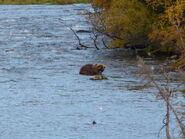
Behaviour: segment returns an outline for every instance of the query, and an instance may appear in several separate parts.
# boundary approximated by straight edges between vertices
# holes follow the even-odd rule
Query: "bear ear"
[[[105,66],[101,64],[96,64],[96,66],[97,66],[99,70],[104,70],[105,68]]]
[[[107,66],[103,65],[103,69],[107,68],[105,67]]]

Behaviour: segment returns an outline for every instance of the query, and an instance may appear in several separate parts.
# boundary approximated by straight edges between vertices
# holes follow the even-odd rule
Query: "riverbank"
[[[184,16],[185,9],[184,2],[178,1],[171,2],[171,0],[167,0],[164,2],[153,2],[149,0],[145,1],[137,0],[130,1],[124,0],[106,0],[106,3],[101,0],[95,0],[91,2],[95,9],[102,9],[93,15],[91,19],[92,24],[93,24],[98,32],[112,39],[112,40],[107,46],[110,48],[124,48],[122,47],[133,49],[142,49],[150,55],[156,55],[159,53],[163,53],[170,57],[171,56],[177,55],[179,59],[174,59],[177,61],[171,61],[172,67],[175,69],[179,69],[184,70],[185,68],[185,19],[185,14]]]
[[[54,5],[57,4],[55,5],[60,4],[65,4],[80,3],[87,3],[90,1],[88,0],[23,0],[25,1],[19,0],[0,0],[0,5],[22,5],[37,4],[50,4]]]

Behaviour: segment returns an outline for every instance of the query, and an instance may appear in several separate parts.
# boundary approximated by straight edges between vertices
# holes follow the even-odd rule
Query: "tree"
[[[151,53],[162,52],[173,54],[180,54],[181,59],[185,59],[185,1],[179,0],[128,0],[130,1],[124,0],[94,0],[92,3],[95,8],[96,14],[91,15],[91,19],[92,23],[97,31],[107,36],[113,40],[109,45],[110,48],[115,47],[133,46],[136,47],[141,46],[145,46],[145,50]],[[185,60],[181,61],[181,60],[176,63],[174,67],[185,68]]]

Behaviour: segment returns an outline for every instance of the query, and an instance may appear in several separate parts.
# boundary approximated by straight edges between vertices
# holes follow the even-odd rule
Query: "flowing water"
[[[89,30],[90,24],[87,22],[86,15],[79,14],[86,9],[90,10],[90,5],[86,4],[75,4],[62,6],[52,5],[28,5],[0,6],[0,139],[97,139],[156,139],[159,131],[163,124],[164,112],[165,108],[162,101],[156,98],[151,89],[140,90],[128,89],[131,87],[140,83],[141,79],[138,76],[135,58],[126,54],[123,50],[108,50],[104,49],[98,50],[91,48],[84,50],[77,50],[78,43],[73,33],[69,28],[70,26],[75,30]],[[88,63],[101,63],[106,65],[106,69],[104,75],[108,77],[108,80],[96,81],[89,80],[90,76],[85,76],[79,75],[79,70],[81,66]],[[86,45],[93,47],[88,32],[81,32],[78,35]],[[159,61],[148,60],[149,62],[157,65]],[[165,138],[165,132],[161,131],[160,138]],[[95,119],[96,125],[91,124]]]

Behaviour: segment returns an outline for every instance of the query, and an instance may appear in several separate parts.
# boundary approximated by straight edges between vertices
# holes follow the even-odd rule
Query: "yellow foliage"
[[[144,0],[147,4],[148,5],[152,7],[163,7],[165,10],[168,6],[169,7],[176,4],[176,3],[180,3],[185,4],[185,0]]]
[[[173,25],[180,25],[181,22],[185,21],[184,13],[185,9],[185,6],[183,2],[181,1],[177,1],[176,4],[173,5],[166,9],[165,13],[167,17],[168,18],[170,23]]]
[[[152,26],[151,22],[151,18],[149,18],[150,14],[151,14],[147,9],[145,5],[137,0],[129,0],[131,1],[123,0],[112,0],[110,5],[109,8],[102,11],[98,18],[101,19],[95,22],[104,26],[105,26],[105,30],[104,31],[108,33],[111,36],[113,36],[113,42],[109,45],[112,47],[123,47],[125,43],[126,44],[132,44],[130,45],[139,44],[137,43],[145,44],[147,40],[147,36],[148,32],[150,32]],[[97,2],[98,0],[94,1]]]
[[[166,52],[170,52],[179,53],[182,49],[179,48],[181,47],[173,47],[180,43],[180,34],[179,34],[174,26],[171,27],[169,27],[164,30],[157,30],[153,31],[150,35],[149,33],[149,37],[154,44],[155,42],[155,48],[160,48],[160,50]]]
[[[110,6],[112,0],[92,0],[92,5],[95,7],[108,9]]]
[[[93,2],[94,6],[98,6],[100,9],[96,15],[93,21],[99,31],[113,39],[109,46],[112,47],[123,47],[126,43],[132,46],[137,45],[144,45],[146,44],[150,46],[147,50],[154,51],[172,52],[180,54],[180,58],[176,65],[179,67],[180,65],[184,65],[185,61],[185,45],[185,0],[124,0],[94,0]]]
[[[185,3],[182,1],[178,0],[174,2],[172,3],[174,4],[168,6],[164,11],[164,13],[160,14],[158,19],[159,19],[157,23],[159,27],[159,28],[155,30],[149,35],[150,39],[154,42],[158,42],[161,46],[171,48],[167,50],[182,54],[183,51],[184,53],[185,45]]]
[[[123,41],[118,39],[117,39],[113,41],[109,44],[109,46],[107,47],[112,48],[119,48],[119,47],[124,45]]]

